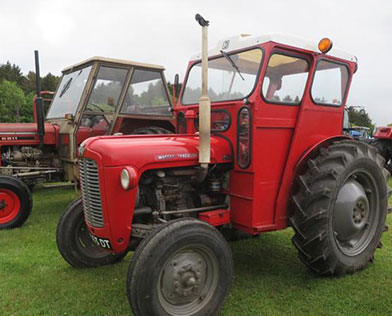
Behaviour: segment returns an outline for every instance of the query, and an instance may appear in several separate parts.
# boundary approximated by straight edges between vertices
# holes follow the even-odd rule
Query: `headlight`
[[[124,190],[128,190],[130,186],[130,175],[127,169],[123,169],[121,172],[121,185]]]

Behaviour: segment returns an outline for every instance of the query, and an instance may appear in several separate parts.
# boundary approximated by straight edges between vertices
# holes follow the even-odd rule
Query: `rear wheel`
[[[22,226],[31,214],[33,202],[31,193],[27,186],[20,180],[16,178],[0,175],[0,229],[9,229]]]
[[[385,167],[391,174],[392,170],[392,140],[386,139],[376,139],[372,144],[377,150],[380,155],[385,158]]]
[[[342,275],[354,272],[363,268],[374,259],[374,251],[381,245],[380,240],[382,234],[386,229],[385,223],[388,206],[388,190],[386,182],[390,175],[383,167],[383,159],[379,156],[374,148],[366,144],[352,141],[344,141],[334,143],[326,149],[322,149],[317,157],[308,161],[308,169],[305,174],[298,176],[297,182],[300,190],[293,196],[295,211],[290,220],[295,233],[292,240],[299,252],[299,258],[313,271],[320,274],[329,274]]]
[[[136,316],[149,315],[187,315],[191,316],[200,315],[206,316],[216,314],[222,306],[231,286],[233,270],[231,251],[223,236],[213,227],[206,223],[193,219],[180,219],[165,224],[155,230],[140,244],[135,253],[130,266],[127,279],[127,293],[133,311]]]
[[[94,243],[89,233],[86,225],[84,219],[82,199],[80,198],[72,202],[71,202],[64,212],[57,226],[56,239],[59,251],[63,258],[73,267],[81,268],[96,267],[115,263],[123,259],[126,253],[120,254],[113,254],[103,249]]]

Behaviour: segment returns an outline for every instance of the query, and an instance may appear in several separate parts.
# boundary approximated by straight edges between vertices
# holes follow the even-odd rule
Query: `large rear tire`
[[[85,268],[96,267],[115,263],[121,261],[126,254],[114,254],[103,249],[94,243],[89,233],[86,225],[84,219],[82,199],[79,198],[70,203],[64,212],[57,226],[56,238],[58,250],[66,262],[67,262],[72,266],[78,268]]]
[[[153,231],[140,245],[136,250],[129,269],[127,279],[127,292],[131,307],[136,316],[142,316],[146,315],[155,316],[181,315],[198,316],[214,315],[219,311],[227,296],[232,283],[233,265],[231,251],[223,236],[213,227],[206,223],[193,219],[180,219],[165,224]]]
[[[33,204],[32,195],[27,186],[19,179],[12,177],[1,175],[0,178],[0,229],[9,229],[19,227],[23,225],[31,214]]]
[[[323,275],[327,274],[342,275],[355,272],[365,267],[369,262],[373,262],[375,249],[381,246],[380,239],[382,234],[387,228],[385,224],[388,206],[388,188],[386,183],[390,175],[384,168],[384,161],[377,153],[374,147],[360,142],[352,141],[340,141],[322,149],[317,157],[308,161],[308,170],[297,178],[298,191],[292,198],[295,210],[290,220],[295,233],[292,239],[293,243],[299,252],[299,257],[312,271]]]
[[[377,150],[380,155],[385,159],[385,167],[391,174],[392,172],[392,140],[386,139],[376,139],[372,144]]]

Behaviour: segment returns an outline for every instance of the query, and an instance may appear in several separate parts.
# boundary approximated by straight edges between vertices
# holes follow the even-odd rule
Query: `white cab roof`
[[[221,55],[220,49],[228,52],[258,45],[269,42],[274,42],[302,49],[319,53],[318,42],[304,39],[296,36],[277,33],[272,33],[259,36],[252,36],[248,34],[243,34],[221,40],[217,43],[216,47],[209,50],[208,55],[212,56]],[[333,46],[331,50],[326,54],[331,56],[350,61],[357,62],[356,56]],[[201,59],[201,52],[192,56],[191,60]]]
[[[90,58],[73,65],[65,68],[63,71],[64,72],[83,65],[88,63],[95,62],[95,61],[102,62],[118,64],[128,66],[132,66],[146,68],[150,68],[158,70],[165,70],[164,66],[137,62],[133,61],[118,59],[95,56]]]

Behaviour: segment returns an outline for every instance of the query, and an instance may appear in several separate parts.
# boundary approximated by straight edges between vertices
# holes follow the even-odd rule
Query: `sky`
[[[25,74],[34,68],[34,48],[40,51],[41,74],[51,73],[59,76],[63,68],[93,56],[100,56],[125,59],[141,62],[165,65],[167,81],[172,81],[177,72],[182,80],[190,57],[201,50],[200,28],[193,18],[197,12],[210,21],[209,34],[209,45],[213,48],[218,40],[244,33],[259,35],[274,32],[291,34],[317,42],[324,37],[331,38],[335,46],[343,49],[357,56],[359,67],[353,79],[348,101],[348,105],[364,107],[378,127],[392,122],[392,82],[391,78],[392,62],[392,0],[363,1],[337,0],[320,1],[302,0],[291,1],[277,0],[215,1],[157,0],[0,0],[0,64],[9,61],[18,65]]]

